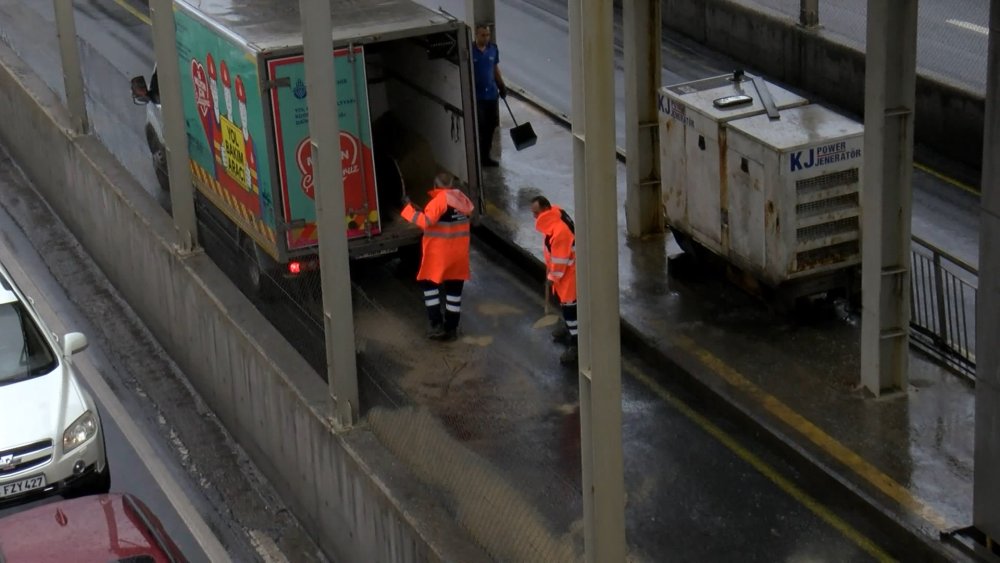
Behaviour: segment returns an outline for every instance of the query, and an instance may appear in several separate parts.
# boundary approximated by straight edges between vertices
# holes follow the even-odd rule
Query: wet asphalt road
[[[542,308],[537,293],[502,266],[487,248],[475,254],[476,281],[469,285],[464,341],[441,350],[428,348],[419,337],[423,324],[417,289],[394,261],[369,264],[353,272],[360,287],[356,300],[366,410],[379,407],[392,410],[414,403],[425,404],[442,420],[454,441],[498,467],[505,481],[519,483],[524,498],[536,501],[547,527],[579,547],[579,450],[573,376],[558,367],[544,333],[524,321]],[[629,480],[629,538],[636,558],[656,561],[662,553],[677,553],[679,559],[702,560],[738,556],[751,560],[864,560],[868,554],[738,456],[659,393],[658,389],[683,397],[683,389],[667,389],[671,375],[632,359],[636,365],[625,385],[627,476]],[[746,431],[746,426],[719,406],[708,405],[696,395],[686,400],[784,477],[805,487],[837,516],[899,558],[919,559],[906,544],[856,506],[846,506],[836,487],[783,462],[782,452]],[[115,97],[129,104],[125,87],[130,74],[148,73],[152,59],[144,61],[139,48],[134,60],[119,67],[98,56],[83,65],[106,65],[107,79],[88,84],[92,108],[104,107],[105,119],[98,132],[130,170],[134,169],[155,197],[163,197],[153,186],[141,134],[142,112],[109,100]],[[307,298],[305,315],[289,314],[290,304],[281,301],[263,308],[311,361],[323,347],[314,323],[315,307]],[[108,2],[95,2],[97,29],[113,28],[101,41],[149,33]],[[444,372],[425,369],[427,358],[442,359],[454,369]],[[220,265],[237,276],[239,264],[220,257]],[[58,71],[47,78],[59,90]],[[438,483],[445,498],[452,483]],[[531,29],[512,23],[504,29]],[[206,245],[212,253],[211,236],[206,232]],[[402,456],[413,455],[404,448],[396,452]],[[220,247],[217,256],[230,255]],[[0,3],[6,11],[13,2]]]
[[[45,299],[58,318],[46,320],[52,330],[56,321],[66,326],[61,332],[76,330],[86,333],[90,347],[83,354],[95,377],[104,381],[95,388],[82,378],[98,405],[106,435],[107,456],[112,470],[111,491],[132,493],[145,502],[162,522],[167,532],[191,561],[225,560],[226,555],[233,561],[325,561],[317,549],[241,449],[191,389],[182,374],[95,265],[21,175],[0,146],[0,242],[40,290],[35,300]],[[221,558],[210,559],[191,530],[203,530],[226,550]],[[0,516],[59,499],[55,497],[0,510]]]
[[[4,156],[0,169],[0,193],[3,193],[4,206],[0,208],[0,234],[5,254],[9,253],[17,264],[43,293],[31,296],[38,302],[46,301],[59,313],[59,319],[70,331],[80,330],[89,336],[89,347],[85,355],[110,382],[127,378],[111,360],[114,353],[94,332],[86,314],[77,307],[49,270],[47,264],[22,228],[24,217],[12,218],[7,206],[16,214],[24,210],[18,205],[18,197],[12,182],[20,181],[12,177],[11,162]],[[108,460],[112,471],[112,491],[133,493],[146,503],[162,522],[168,534],[191,561],[209,561],[195,540],[187,524],[171,505],[156,479],[144,463],[135,447],[125,436],[120,424],[141,424],[145,435],[151,437],[160,433],[150,427],[149,413],[137,413],[134,418],[122,422],[111,416],[107,407],[108,397],[97,393],[81,377],[81,383],[89,389],[98,406],[105,434]],[[161,442],[156,443],[157,458],[173,476],[183,475],[184,470],[172,450],[174,446]],[[22,510],[61,500],[60,496],[0,509],[0,518]],[[207,504],[197,486],[185,479],[183,491],[188,498],[203,506]],[[109,315],[104,322],[126,324],[126,320]],[[233,553],[247,557],[248,553],[234,545]],[[134,401],[133,408],[142,409],[141,405]],[[46,319],[50,329],[53,325],[52,319]]]

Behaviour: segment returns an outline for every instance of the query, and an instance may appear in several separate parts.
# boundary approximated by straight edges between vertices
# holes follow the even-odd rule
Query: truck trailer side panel
[[[181,88],[192,174],[197,189],[273,257],[279,258],[278,239],[279,227],[276,223],[274,188],[267,150],[267,130],[264,124],[258,65],[254,54],[225,34],[218,33],[183,9],[174,9],[181,80]]]

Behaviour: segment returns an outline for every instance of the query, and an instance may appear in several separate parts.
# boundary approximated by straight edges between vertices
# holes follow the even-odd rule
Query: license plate
[[[39,475],[11,483],[0,485],[0,498],[17,495],[31,490],[46,487],[45,475]]]

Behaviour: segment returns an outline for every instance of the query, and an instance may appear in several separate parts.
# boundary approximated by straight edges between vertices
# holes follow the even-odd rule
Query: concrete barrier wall
[[[339,561],[485,561],[483,551],[473,545],[436,503],[431,501],[366,428],[335,434],[326,415],[331,407],[326,385],[204,254],[181,258],[172,250],[172,220],[94,137],[74,137],[59,99],[5,46],[0,45],[0,138],[34,184],[185,373],[199,393],[266,476],[328,555]]]
[[[663,24],[667,32],[679,33],[757,70],[767,77],[813,93],[827,101],[861,117],[864,112],[865,59],[863,50],[822,31],[810,31],[798,26],[797,20],[776,12],[728,0],[663,0]],[[981,165],[985,105],[983,97],[939,77],[924,73],[918,78],[915,129],[916,140],[942,154],[978,169]]]

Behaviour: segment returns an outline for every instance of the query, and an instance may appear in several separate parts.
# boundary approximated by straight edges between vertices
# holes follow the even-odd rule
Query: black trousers
[[[565,303],[561,305],[562,315],[571,338],[575,340],[578,334],[579,324],[578,326],[577,311],[577,302],[574,301],[570,303]]]
[[[447,330],[451,331],[456,330],[460,321],[462,293],[464,286],[464,280],[446,280],[441,284],[424,280],[419,282],[423,291],[424,301],[432,328],[442,326]],[[445,311],[442,316],[442,307]]]
[[[479,140],[479,154],[482,162],[490,158],[493,136],[495,131],[499,124],[499,100],[477,100],[477,121]]]

